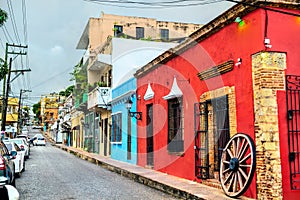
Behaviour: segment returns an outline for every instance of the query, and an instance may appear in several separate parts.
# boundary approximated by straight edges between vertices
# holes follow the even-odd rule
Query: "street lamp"
[[[138,120],[142,120],[142,112],[131,112],[130,110],[132,107],[133,102],[129,99],[125,102],[126,109],[127,107],[128,112],[130,115],[130,117],[134,117]]]

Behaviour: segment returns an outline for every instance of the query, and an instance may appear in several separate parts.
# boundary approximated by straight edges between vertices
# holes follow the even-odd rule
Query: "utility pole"
[[[22,93],[29,92],[33,92],[30,90],[22,90],[21,88],[20,93],[18,105],[18,120],[17,129],[17,133],[19,133],[21,129],[22,122],[21,117],[21,110],[22,112],[21,108],[21,105]]]
[[[8,68],[7,79],[6,81],[6,75],[4,75],[3,80],[3,90],[2,107],[2,111],[1,128],[1,132],[5,132],[6,118],[8,102],[8,96],[10,81],[11,70],[12,64],[12,58],[10,58],[9,69]],[[23,48],[23,49],[27,48],[27,44],[26,46],[6,43],[6,50],[5,55],[4,66],[7,70],[7,62],[8,56],[9,54],[20,55],[25,55],[28,53],[20,51],[20,52],[9,51],[8,47],[10,47]]]

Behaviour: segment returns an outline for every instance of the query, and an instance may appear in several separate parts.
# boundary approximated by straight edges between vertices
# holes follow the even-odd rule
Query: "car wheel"
[[[21,177],[21,172],[17,172],[19,173],[16,173],[16,177],[19,178]]]
[[[23,162],[23,170],[22,170],[24,173],[25,169],[25,165],[26,167],[25,162]]]
[[[15,178],[14,176],[13,180],[10,185],[14,186],[15,188],[16,184]]]

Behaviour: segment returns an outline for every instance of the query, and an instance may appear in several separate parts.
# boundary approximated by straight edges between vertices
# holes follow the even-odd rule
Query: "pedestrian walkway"
[[[118,173],[123,176],[131,179],[135,181],[164,192],[170,194],[175,197],[182,199],[190,199],[213,200],[226,200],[233,199],[226,196],[221,189],[211,187],[195,182],[181,178],[170,175],[150,169],[145,168],[127,163],[115,160],[92,153],[87,152],[76,148],[66,146],[62,144],[52,144],[55,146],[70,153],[82,158],[111,171]],[[246,200],[250,198],[244,197],[240,197],[240,199]]]

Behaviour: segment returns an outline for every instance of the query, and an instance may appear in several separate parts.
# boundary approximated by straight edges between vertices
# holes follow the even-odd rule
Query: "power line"
[[[20,43],[21,43],[20,38],[18,32],[17,26],[16,24],[15,17],[12,5],[10,0],[7,0],[7,4],[9,9],[10,16],[11,16],[12,27],[16,37],[17,42]]]
[[[3,32],[7,41],[10,42],[14,41],[13,40],[10,34],[9,35],[9,31],[8,31],[6,26],[5,23],[2,27]]]
[[[183,7],[193,6],[204,5],[215,3],[223,1],[224,0],[185,0],[179,1],[181,0],[171,1],[165,1],[153,2],[133,1],[112,0],[85,0],[83,1],[87,1],[103,5],[119,7],[128,8],[137,8],[142,9],[140,8],[149,9],[162,9],[166,8]]]
[[[64,73],[71,70],[71,68],[69,68],[61,72],[59,72],[51,77],[50,77],[47,79],[33,86],[32,88],[35,88],[44,84],[45,83],[46,83],[51,80],[52,82],[54,77],[55,78],[56,78],[61,75],[64,75]]]

